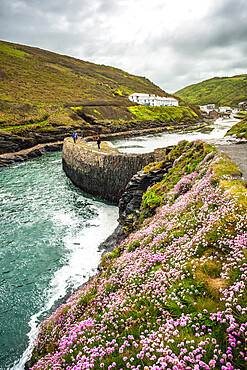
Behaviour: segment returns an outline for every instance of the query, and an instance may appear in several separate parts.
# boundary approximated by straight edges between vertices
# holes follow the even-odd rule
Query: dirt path
[[[243,178],[247,181],[247,144],[243,143],[245,144],[231,144],[229,145],[225,144],[221,145],[219,144],[215,145],[217,148],[225,153],[238,165],[241,170],[243,174]]]

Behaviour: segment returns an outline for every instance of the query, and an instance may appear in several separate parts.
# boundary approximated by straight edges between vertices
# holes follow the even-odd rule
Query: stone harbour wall
[[[85,192],[115,204],[118,204],[119,200],[132,176],[142,169],[143,167],[152,162],[156,162],[164,160],[166,154],[169,152],[170,148],[165,148],[157,149],[151,153],[137,154],[124,154],[119,152],[109,144],[105,142],[101,145],[102,149],[98,150],[94,143],[88,143],[81,138],[78,143],[74,144],[71,138],[65,138],[63,145],[63,149],[62,158],[64,171],[74,184],[80,188]]]

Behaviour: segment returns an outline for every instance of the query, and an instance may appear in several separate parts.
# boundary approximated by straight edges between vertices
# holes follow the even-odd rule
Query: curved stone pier
[[[170,151],[170,148],[157,149],[151,153],[137,154],[125,154],[121,153],[108,142],[101,142],[101,150],[98,150],[95,142],[87,142],[81,138],[75,145],[70,137],[64,140],[62,158],[64,171],[74,184],[86,192],[90,194],[112,203],[117,204],[121,196],[125,190],[125,188],[131,177],[149,163],[164,160],[165,155]]]

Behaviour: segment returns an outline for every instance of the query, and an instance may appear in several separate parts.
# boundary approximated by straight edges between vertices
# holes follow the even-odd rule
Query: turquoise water
[[[73,185],[63,172],[61,166],[61,153],[52,153],[43,157],[7,168],[0,169],[0,219],[1,223],[0,236],[0,369],[23,369],[29,350],[28,346],[35,336],[38,324],[53,309],[57,306],[63,297],[88,279],[95,271],[100,259],[100,253],[97,246],[117,227],[118,208],[114,206],[101,202],[94,198],[87,196]]]

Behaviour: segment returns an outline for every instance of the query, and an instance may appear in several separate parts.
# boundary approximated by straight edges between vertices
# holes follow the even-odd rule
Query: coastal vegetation
[[[217,107],[225,105],[235,107],[241,102],[247,100],[247,74],[238,75],[231,77],[215,77],[186,87],[173,94],[188,102],[194,104],[203,105],[207,104],[214,103]]]
[[[147,129],[172,122],[178,124],[180,119],[188,124],[197,119],[192,108],[180,100],[180,109],[169,110],[166,106],[156,110],[139,108],[128,98],[131,93],[138,92],[167,96],[168,94],[145,77],[135,76],[116,68],[92,63],[32,47],[0,41],[0,82],[1,86],[0,99],[0,153],[13,152],[31,147],[37,144],[57,141],[61,141],[74,131],[83,136],[108,133],[138,129]]]
[[[0,46],[1,63],[0,68],[1,91],[0,98],[1,113],[0,120],[0,127],[2,131],[12,132],[16,134],[31,131],[56,130],[58,126],[81,126],[90,124],[90,120],[86,119],[88,114],[94,121],[121,118],[125,121],[135,117],[125,107],[131,104],[128,98],[129,94],[137,91],[162,95],[166,94],[164,91],[144,77],[135,76],[116,68],[91,63],[39,49],[22,45],[12,44],[1,41]]]
[[[247,235],[247,197],[246,182],[241,179],[241,171],[225,154],[216,150],[214,146],[198,141],[192,142],[182,141],[171,150],[166,159],[173,160],[173,167],[161,182],[155,184],[144,193],[140,220],[136,223],[134,231],[110,253],[104,255],[98,275],[83,288],[77,291],[48,318],[42,323],[29,365],[31,369],[109,369],[143,369],[147,370],[170,369],[242,369],[246,369],[247,299],[246,293],[247,273],[246,249]],[[159,162],[147,165],[144,172],[154,171],[163,165]]]
[[[65,125],[76,126],[86,124],[85,120],[74,112],[71,108],[81,106],[87,100],[96,100],[95,105],[107,105],[112,105],[114,101],[120,107],[130,103],[127,98],[129,94],[138,91],[143,91],[158,94],[165,94],[162,90],[145,78],[131,75],[119,69],[102,65],[98,65],[36,48],[4,42],[0,42],[0,53],[1,57],[0,76],[2,88],[0,98],[1,111],[0,126],[1,130],[15,133],[33,130],[39,131],[45,128],[50,130],[54,129],[59,125]],[[107,119],[107,111],[104,115]]]
[[[247,116],[245,112],[245,118],[244,118],[231,127],[231,129],[227,132],[226,136],[228,135],[232,135],[237,136],[235,137],[239,139],[243,139],[247,140]]]
[[[143,106],[137,105],[139,106],[134,106],[128,107],[129,111],[135,115],[139,120],[157,120],[163,122],[184,122],[188,121],[190,122],[198,120],[198,116],[191,108],[187,107],[159,107]]]

